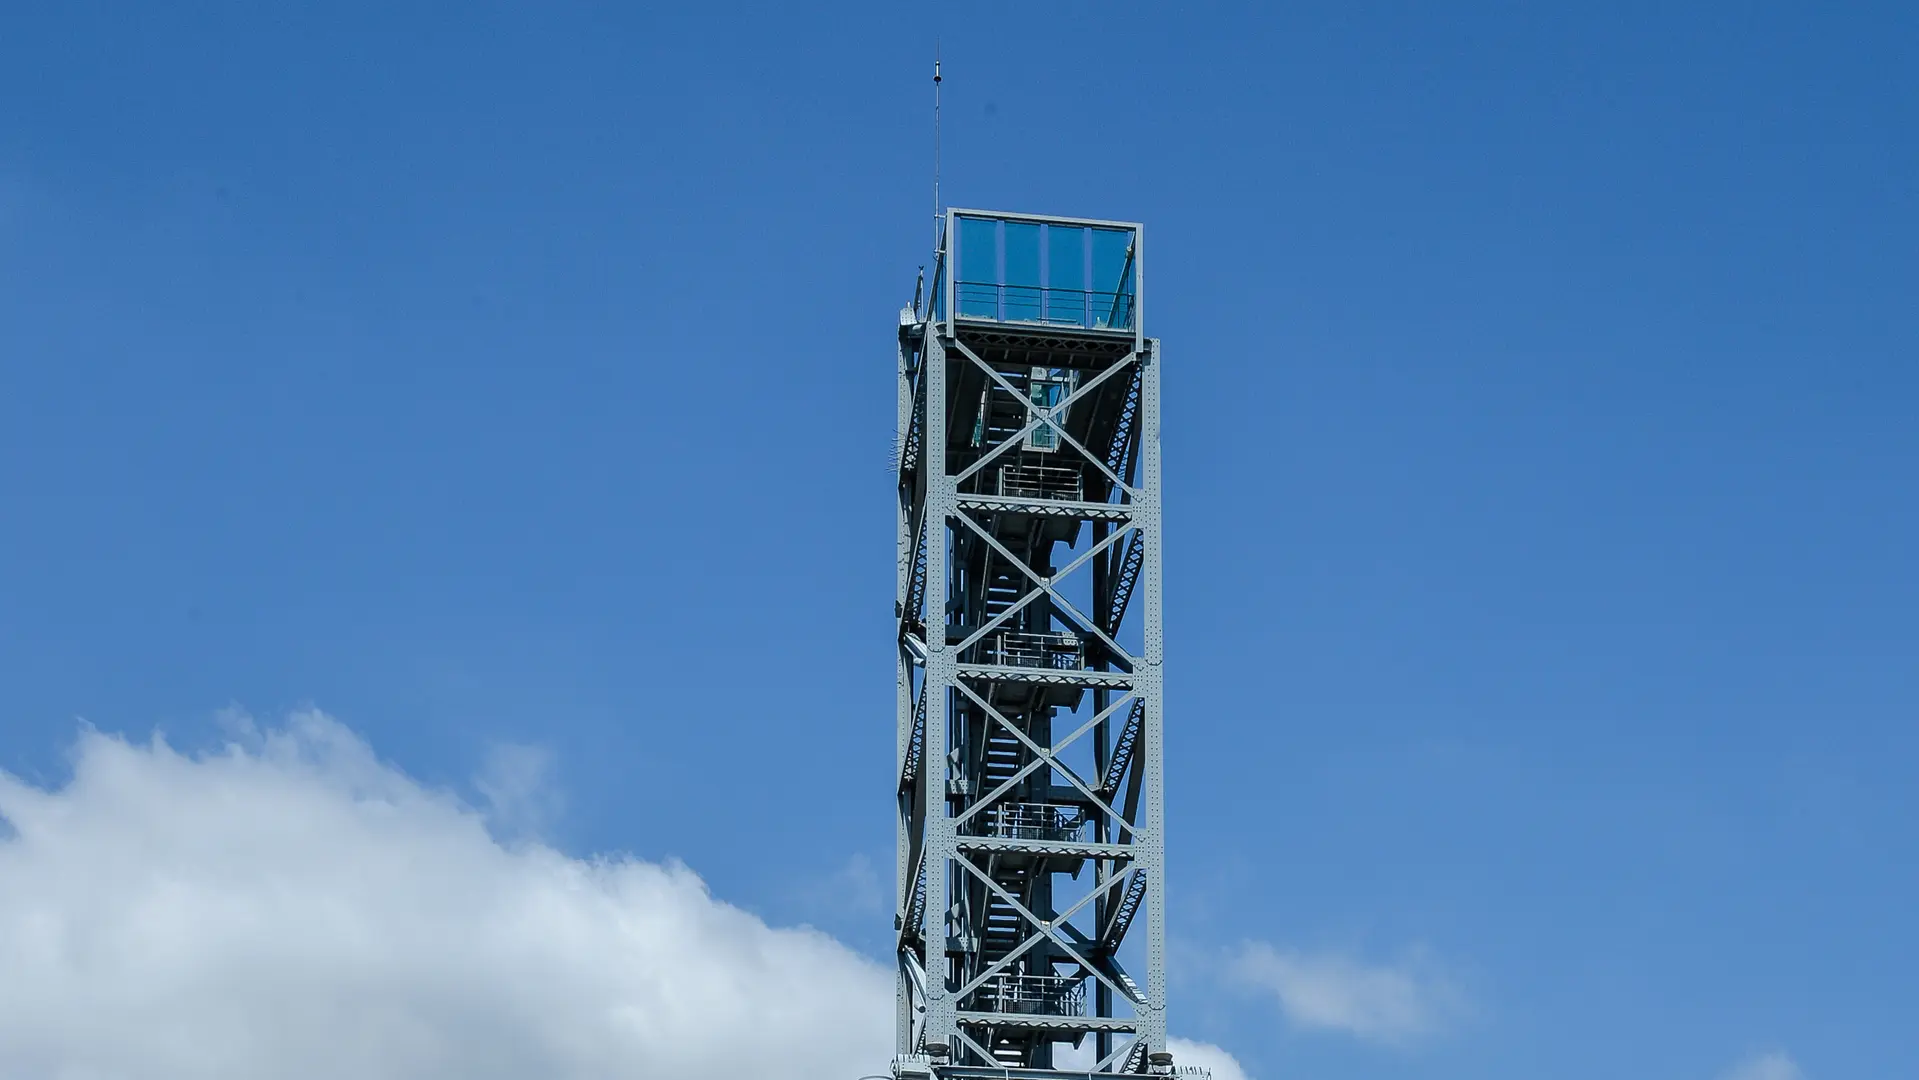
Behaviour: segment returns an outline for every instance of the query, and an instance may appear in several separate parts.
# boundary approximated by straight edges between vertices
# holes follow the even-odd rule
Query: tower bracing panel
[[[1163,900],[1159,400],[1160,345],[1143,333],[1141,226],[1130,223],[948,210],[927,297],[901,312],[898,336],[897,796],[898,1073],[947,1076],[1166,1072]]]

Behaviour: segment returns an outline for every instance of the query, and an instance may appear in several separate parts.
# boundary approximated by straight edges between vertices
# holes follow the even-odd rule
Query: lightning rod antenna
[[[935,67],[933,79],[934,89],[934,138],[935,162],[933,192],[935,255],[936,262],[940,238],[940,219],[941,213],[940,190],[941,162],[941,71],[939,42],[936,37],[936,48]]]

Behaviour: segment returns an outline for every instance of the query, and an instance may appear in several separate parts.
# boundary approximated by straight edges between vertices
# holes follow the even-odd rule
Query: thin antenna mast
[[[933,191],[935,258],[936,262],[940,238],[940,220],[941,212],[940,189],[941,159],[941,72],[939,43],[936,38],[936,54],[933,81],[935,92],[934,126],[935,130],[935,163]]]

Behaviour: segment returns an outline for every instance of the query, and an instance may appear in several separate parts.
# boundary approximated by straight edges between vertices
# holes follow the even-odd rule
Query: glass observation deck
[[[1140,228],[1137,224],[966,210],[949,210],[934,283],[933,318],[947,319],[947,297],[955,298],[953,314],[962,319],[1087,329],[1137,332],[1140,315],[1139,290]]]

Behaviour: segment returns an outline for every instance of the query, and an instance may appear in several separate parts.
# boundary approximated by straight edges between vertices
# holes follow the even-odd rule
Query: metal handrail
[[[1100,291],[973,281],[955,281],[955,313],[961,317],[984,317],[999,321],[1040,323],[1102,329],[1132,329],[1135,295],[1131,290]],[[987,306],[993,308],[990,314],[977,309]]]
[[[989,807],[977,817],[977,835],[997,838],[1057,842],[1074,842],[1079,840],[1088,821],[1085,810],[1079,807],[1045,803],[1003,803]]]
[[[1084,644],[1077,635],[1069,633],[1021,631],[1002,631],[991,636],[985,644],[985,662],[990,665],[1065,670],[1080,670],[1084,664]]]
[[[997,474],[997,494],[1002,496],[1072,501],[1079,501],[1083,495],[1083,475],[1081,469],[1071,466],[1054,466],[1009,464],[1000,467]]]
[[[979,1003],[985,1007],[984,1011],[1036,1015],[1079,1016],[1085,1014],[1085,989],[1083,977],[1047,975],[1003,974],[990,979],[979,991]]]

